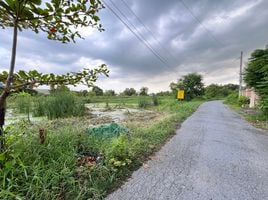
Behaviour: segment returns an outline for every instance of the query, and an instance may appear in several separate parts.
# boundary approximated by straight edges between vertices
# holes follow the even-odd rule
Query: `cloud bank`
[[[134,31],[142,36],[157,55],[161,56],[162,62],[141,42],[137,39],[129,29],[107,8],[101,11],[100,16],[105,31],[101,33],[91,28],[84,28],[80,31],[86,40],[80,40],[75,44],[64,44],[46,39],[45,35],[26,31],[19,33],[17,62],[16,69],[22,69],[26,70],[37,69],[43,72],[65,73],[71,71],[76,71],[87,66],[95,66],[101,63],[106,63],[111,72],[110,78],[101,78],[96,84],[104,89],[113,89],[119,92],[130,86],[138,89],[143,86],[149,87],[150,92],[154,92],[169,89],[169,83],[190,72],[203,73],[205,84],[216,83],[222,84],[229,83],[238,83],[239,59],[240,51],[244,50],[245,62],[252,51],[257,48],[263,48],[268,42],[268,1],[262,0],[236,0],[232,1],[226,0],[221,1],[203,0],[196,1],[192,0],[171,0],[165,1],[155,0],[137,1],[123,0],[107,0],[105,1],[115,12],[119,13],[118,8],[135,27]],[[12,36],[12,30],[6,29],[0,31],[0,70],[8,69],[10,57]],[[128,8],[123,1],[130,7],[142,22],[142,24]],[[122,15],[122,20],[126,20]]]

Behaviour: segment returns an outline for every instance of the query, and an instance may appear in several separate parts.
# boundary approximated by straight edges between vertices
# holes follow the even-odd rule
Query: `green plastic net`
[[[125,134],[129,133],[129,129],[126,128],[119,125],[119,124],[112,122],[113,123],[102,125],[97,127],[91,128],[89,128],[85,131],[89,134],[93,136],[109,138],[117,137],[121,134]]]

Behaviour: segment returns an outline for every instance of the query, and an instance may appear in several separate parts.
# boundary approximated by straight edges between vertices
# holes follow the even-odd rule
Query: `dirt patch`
[[[128,112],[127,117],[123,122],[129,124],[127,123],[135,124],[139,124],[139,126],[145,126],[153,124],[151,123],[156,123],[156,122],[161,120],[169,116],[169,114],[161,112],[147,111],[143,112],[129,113]]]

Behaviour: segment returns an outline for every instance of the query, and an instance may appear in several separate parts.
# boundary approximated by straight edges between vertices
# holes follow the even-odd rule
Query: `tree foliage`
[[[268,47],[267,45],[265,49],[258,49],[256,50],[252,53],[247,66],[245,69],[244,80],[246,83],[248,87],[253,87],[258,94],[260,95],[261,99],[261,106],[262,110],[268,113]]]
[[[237,91],[238,93],[238,85],[233,84],[219,85],[215,84],[211,84],[206,87],[205,88],[205,97],[209,99],[219,99],[227,97],[227,96],[233,92]]]
[[[171,90],[175,93],[177,92],[177,90],[181,89],[185,91],[185,98],[186,100],[190,100],[194,98],[195,97],[200,96],[204,94],[204,85],[202,81],[202,75],[200,75],[196,73],[190,73],[184,76],[175,83],[172,82],[170,85]]]
[[[149,91],[148,87],[141,87],[139,95],[143,96],[147,96],[148,95],[148,91]]]
[[[63,85],[72,85],[76,86],[78,84],[82,84],[92,88],[93,84],[97,79],[98,74],[103,74],[107,76],[109,71],[104,64],[99,67],[100,68],[94,69],[88,69],[86,68],[79,72],[76,72],[68,73],[60,75],[56,75],[52,73],[48,74],[44,74],[39,72],[35,70],[33,70],[26,72],[22,70],[19,71],[13,75],[13,83],[11,87],[10,88],[10,92],[12,92],[22,88],[37,87],[43,85],[51,85],[51,84],[60,86]],[[5,82],[8,76],[8,72],[4,71],[0,74],[0,82]],[[4,88],[6,87],[3,84]]]
[[[133,88],[127,88],[123,91],[123,95],[129,96],[133,96],[137,94],[136,90]]]
[[[161,91],[157,93],[156,92],[156,96],[170,96],[171,94],[171,92],[169,91]]]
[[[105,91],[104,95],[107,96],[116,96],[116,94],[114,90],[108,90],[106,91]]]
[[[103,6],[99,0],[52,0],[48,1],[40,0],[0,0],[0,25],[2,28],[11,27],[17,26],[20,31],[24,29],[29,29],[37,33],[41,31],[47,33],[47,37],[50,39],[65,42],[75,41],[76,36],[82,38],[76,28],[81,27],[90,26],[98,28],[101,32],[103,29],[101,24],[99,24],[100,18],[96,15]]]
[[[96,86],[93,86],[92,90],[95,94],[97,96],[103,96],[103,91],[100,87]]]

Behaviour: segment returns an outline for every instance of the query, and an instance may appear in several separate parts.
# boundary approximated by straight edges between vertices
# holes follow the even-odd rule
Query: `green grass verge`
[[[8,127],[7,146],[6,151],[0,154],[0,199],[68,199],[72,200],[79,199],[101,199],[121,184],[131,173],[135,169],[141,165],[146,159],[160,148],[174,133],[179,124],[198,108],[202,101],[182,102],[178,102],[169,98],[161,99],[161,104],[153,109],[160,111],[164,111],[168,114],[160,120],[149,125],[145,126],[140,126],[134,123],[128,123],[126,127],[130,129],[130,134],[123,134],[118,137],[102,140],[97,139],[89,135],[79,126],[74,124],[55,129],[53,127],[45,127],[46,133],[46,140],[44,144],[40,144],[38,133],[38,126],[32,126],[24,122]],[[98,156],[100,160],[96,163],[82,162],[81,158],[89,158],[92,156]]]
[[[254,126],[258,128],[265,129],[263,130],[268,130],[268,116],[263,113],[262,111],[257,108],[254,108],[242,107],[237,104],[231,103],[229,103],[225,101],[224,103],[228,105],[229,107],[235,111],[247,121],[253,125]]]

